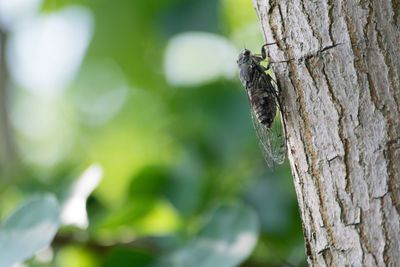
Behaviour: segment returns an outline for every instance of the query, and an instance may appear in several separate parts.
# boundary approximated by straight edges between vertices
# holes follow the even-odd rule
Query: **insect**
[[[270,43],[262,46],[261,55],[253,54],[249,50],[245,49],[239,56],[237,63],[239,67],[239,77],[247,92],[253,122],[260,144],[263,154],[268,166],[272,169],[277,164],[283,164],[285,157],[285,150],[286,150],[284,133],[282,128],[286,128],[283,121],[279,123],[279,111],[277,114],[277,109],[282,112],[282,107],[279,96],[279,91],[273,85],[273,79],[268,72],[270,64],[265,67],[260,63],[266,59],[266,52],[265,47],[274,43]]]

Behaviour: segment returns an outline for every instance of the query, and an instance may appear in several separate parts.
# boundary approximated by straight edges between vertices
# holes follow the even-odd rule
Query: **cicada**
[[[280,99],[280,92],[277,85],[273,80],[269,72],[270,63],[266,67],[260,64],[266,60],[266,54],[265,47],[274,43],[262,45],[261,55],[253,54],[249,50],[245,49],[239,56],[237,63],[239,67],[239,76],[241,81],[247,92],[253,122],[263,154],[268,166],[273,169],[276,164],[282,164],[285,158],[286,146],[285,134],[284,131],[285,127],[283,119],[281,124],[279,113],[283,111]]]

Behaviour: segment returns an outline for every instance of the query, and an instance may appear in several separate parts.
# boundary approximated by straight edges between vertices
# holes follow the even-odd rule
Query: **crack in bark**
[[[306,243],[306,252],[308,257],[311,262],[316,262],[316,259],[315,259],[311,249],[311,243],[317,244],[315,238],[312,243],[309,237],[315,235],[316,229],[314,224],[310,224],[308,228],[303,225],[304,232],[304,236]],[[306,219],[306,211],[310,222],[316,223],[316,220],[312,214],[311,209],[308,205],[305,199],[303,197],[304,211],[303,215]],[[303,147],[305,148],[304,154],[306,158],[307,166],[308,166],[307,173],[309,173],[311,168],[309,155],[307,152],[307,147]],[[307,145],[306,136],[300,135],[300,137],[302,144]],[[293,76],[289,76],[289,79],[292,85],[293,89],[296,89],[295,82],[292,77]],[[304,96],[297,94],[300,102],[304,101]],[[299,180],[301,184],[303,192],[305,192],[304,183]],[[299,109],[299,113],[304,115],[304,111]],[[299,116],[303,118],[303,122],[306,124],[304,117],[301,115]],[[319,198],[320,202],[320,208],[323,204]],[[324,213],[320,211],[321,215],[321,218],[323,218],[322,213]],[[305,126],[305,128],[310,129],[309,126]],[[307,228],[312,232],[308,233]],[[298,93],[300,91],[296,90],[294,91]],[[299,105],[300,108],[303,105]],[[296,176],[299,178],[300,180],[300,176]]]
[[[339,116],[338,122],[339,128],[339,132],[338,130],[339,137],[342,142],[344,151],[343,160],[341,156],[339,159],[344,163],[345,179],[345,191],[350,197],[351,200],[353,196],[351,189],[352,187],[350,176],[351,163],[349,159],[350,151],[350,145],[349,141],[345,136],[345,111],[344,107],[336,96],[334,91],[334,87],[329,78],[326,71],[326,66],[324,60],[323,62],[322,73],[327,83],[328,93],[334,105]],[[343,208],[343,204],[340,198],[336,192],[336,198],[338,203],[341,210],[341,220],[346,226],[353,225],[357,225],[360,223],[356,221],[352,222],[349,222],[345,213],[346,209]]]
[[[306,160],[308,167],[308,172],[311,176],[313,178],[312,181],[317,189],[316,193],[319,201],[319,210],[323,224],[329,240],[328,242],[332,245],[336,244],[336,239],[333,233],[332,225],[329,221],[330,216],[327,210],[326,204],[326,198],[324,194],[325,190],[324,189],[322,181],[321,183],[322,176],[317,167],[316,164],[318,158],[317,153],[312,146],[312,140],[311,142],[312,135],[311,130],[311,125],[307,116],[307,112],[301,108],[305,106],[304,99],[304,95],[300,92],[303,92],[300,85],[298,85],[299,90],[295,90],[299,93],[299,100],[300,104],[299,115],[302,119],[304,123],[304,136],[300,136],[305,147]],[[311,79],[314,79],[310,71],[309,73]],[[292,80],[292,77],[289,78]]]
[[[369,87],[370,97],[372,102],[376,109],[382,112],[383,114],[382,109],[381,102],[379,98],[379,93],[378,95],[377,90],[374,84],[373,79],[370,73],[367,73],[367,79]]]
[[[318,94],[319,92],[320,91],[318,85],[317,87],[317,82],[313,75],[312,74],[312,69],[309,65],[313,63],[310,63],[311,58],[310,60],[310,58],[306,58],[305,61],[305,66],[308,72],[308,73],[312,80],[314,86]]]
[[[400,215],[400,207],[399,190],[398,179],[399,175],[396,168],[396,154],[395,150],[399,148],[393,149],[393,147],[389,145],[388,149],[388,153],[387,166],[388,170],[389,178],[388,188],[390,193],[390,197],[397,213],[397,215]]]
[[[383,39],[384,39],[382,32],[380,31],[378,27],[378,23],[375,23],[375,27],[374,29],[377,34],[377,41],[378,47],[384,60],[386,67],[388,68],[387,77],[390,82],[389,90],[393,88],[397,88],[399,87],[394,78],[395,76],[396,78],[396,73],[397,72],[393,71],[392,64],[393,66],[392,60],[390,56],[388,56],[389,53],[392,54],[390,49],[386,47],[385,46]],[[392,94],[395,95],[395,91],[391,91]],[[385,51],[389,51],[386,54]],[[399,108],[399,106],[397,103],[397,107]]]
[[[284,38],[288,37],[286,35],[286,27],[284,19],[281,8],[281,5],[278,5],[278,9],[282,25],[283,30],[283,34],[281,34],[285,37]],[[278,43],[279,48],[282,50],[284,50],[280,47],[280,43]]]
[[[363,58],[362,55],[363,55],[363,51],[357,47],[357,39],[356,30],[355,30],[353,25],[352,24],[351,19],[346,13],[342,14],[342,15],[346,24],[347,34],[348,32],[352,51],[355,56],[355,58]],[[361,88],[364,88],[364,84],[363,80],[360,76],[359,70],[363,68],[359,61],[353,60],[353,66],[356,71],[357,79],[358,84],[362,84]],[[347,2],[343,0],[342,5],[343,5]],[[341,10],[345,10],[346,9],[342,6]],[[364,36],[366,35],[365,33]]]
[[[399,181],[395,177],[399,177],[396,168],[396,155],[391,146],[387,146],[388,156],[386,161],[386,165],[388,170],[389,177],[389,181],[388,185],[393,204],[395,207],[398,214],[400,214],[400,199],[398,195],[399,191],[396,188]],[[384,62],[388,69],[387,77],[390,81],[389,91],[395,96],[395,92],[390,88],[399,88],[394,79],[395,73],[392,68],[392,62],[391,58],[386,55],[385,50],[383,39],[383,36],[377,25],[379,23],[375,23],[374,31],[376,32],[377,36],[377,42],[380,52],[383,56]],[[374,104],[382,113],[386,119],[386,123],[388,130],[388,139],[395,139],[397,135],[392,117],[393,111],[386,105],[381,102],[389,102],[385,99],[386,101],[379,99],[379,95],[374,85],[373,87],[374,91],[373,94],[375,98]],[[369,8],[371,13],[371,17],[374,15],[373,10],[372,3],[370,3]],[[372,79],[368,73],[368,82],[373,85]],[[399,105],[396,102],[397,106],[397,110],[399,109]],[[381,104],[378,108],[377,103]]]
[[[274,16],[272,14],[274,11],[276,7],[278,7],[281,18],[281,22],[285,33],[285,27],[283,17],[280,11],[280,6],[275,2],[277,1],[270,1],[270,7],[267,12],[268,14],[268,22],[271,27],[271,29],[272,35],[275,40],[279,40],[280,39],[277,35],[276,27],[277,27],[272,20]],[[276,46],[282,50],[283,50],[281,46],[281,42],[278,42]],[[283,38],[281,38],[281,39],[285,38],[285,34]]]
[[[305,1],[300,1],[300,3],[302,10],[301,9],[302,14],[304,14],[307,20],[308,24],[310,27],[312,34],[312,36],[316,38],[318,40],[319,46],[320,48],[322,45],[322,39],[320,35],[318,33],[314,28],[310,15],[305,6]]]
[[[363,249],[362,251],[362,260],[363,266],[366,266],[365,253]],[[361,209],[360,214],[360,225],[364,224],[363,223],[363,213]],[[362,241],[363,241],[361,237],[360,236],[359,241],[360,247],[364,247],[364,245]],[[361,230],[359,226],[357,229],[356,227],[357,233],[358,231],[359,235]]]
[[[365,60],[364,52],[358,48],[357,41],[357,36],[355,28],[352,23],[351,19],[345,11],[346,9],[345,7],[346,1],[342,1],[342,5],[341,9],[343,13],[344,20],[349,37],[351,45],[351,49],[356,58],[360,58],[362,60],[353,60],[353,67],[355,71],[357,78],[357,82],[360,86],[360,88],[365,88],[364,80],[362,77],[362,70],[366,70],[364,62]],[[358,99],[358,103],[360,103],[357,108],[357,118],[358,124],[354,130],[357,142],[358,145],[363,137],[357,132],[361,132],[364,128],[364,125],[362,124],[361,113],[362,105],[365,93],[364,94],[364,90],[359,90]],[[370,22],[370,16],[368,16],[366,25],[364,25],[363,30],[364,38],[368,43],[367,27]],[[345,162],[348,162],[348,155],[350,147],[346,139],[344,145],[345,151]],[[360,150],[360,162],[361,166],[365,166],[363,153]],[[346,183],[345,192],[349,193],[351,185],[350,183]],[[362,168],[364,175],[365,177],[365,170],[366,169]],[[363,263],[365,260],[364,253],[363,256]],[[351,198],[354,202],[352,194],[351,195]],[[348,178],[345,180],[350,182]],[[361,219],[361,212],[360,214],[360,221]]]
[[[378,261],[375,254],[373,252],[371,247],[370,246],[368,237],[365,232],[364,229],[363,224],[359,224],[361,225],[358,228],[358,230],[360,238],[361,246],[363,246],[366,250],[372,257],[374,261],[375,265],[375,266],[379,266]],[[362,210],[359,217],[362,218],[364,213]],[[362,222],[362,219],[361,220]],[[363,256],[364,258],[364,255]]]
[[[387,219],[385,215],[385,211],[386,209],[384,205],[384,198],[383,196],[380,200],[381,206],[381,211],[382,217],[381,226],[383,230],[385,242],[384,246],[383,255],[383,259],[385,264],[388,264],[389,260],[388,250],[391,243],[390,239],[388,235],[388,230],[386,227],[386,223]]]
[[[346,219],[345,218],[345,210],[343,206],[344,205],[340,198],[337,190],[336,189],[335,194],[336,202],[338,203],[340,210],[340,221],[343,223],[345,223]]]
[[[350,145],[348,140],[346,139],[348,138],[345,138],[341,140],[344,141],[344,154],[345,172],[345,178],[346,182],[345,189],[346,193],[350,195],[350,197],[354,202],[353,195],[353,194],[350,188],[352,188],[352,182],[349,175],[349,166],[350,162],[349,158],[350,150]]]
[[[387,146],[388,152],[388,157],[386,161],[388,170],[389,178],[389,185],[388,183],[391,198],[394,205],[398,214],[400,214],[400,208],[399,189],[396,190],[397,184],[399,180],[395,178],[400,176],[396,168],[396,156],[392,146]],[[384,60],[386,67],[387,65],[388,71],[387,76],[390,82],[389,90],[393,95],[396,95],[395,91],[390,89],[399,88],[399,84],[395,80],[396,73],[392,67],[393,63],[392,60],[384,50],[392,51],[389,49],[385,49],[383,38],[384,39],[382,32],[378,29],[378,22],[375,25],[375,30],[377,34],[377,41],[378,47],[382,53]],[[397,135],[392,117],[393,111],[384,104],[382,111],[384,114],[386,119],[386,123],[388,127],[388,139],[395,139]],[[397,102],[395,97],[395,108],[397,105],[397,110],[399,111],[400,106]],[[399,113],[394,116],[398,117]],[[388,102],[388,100],[384,102]]]
[[[331,40],[332,43],[334,43],[334,39],[332,33],[332,29],[334,21],[333,14],[333,10],[335,7],[334,2],[336,1],[334,0],[328,0],[327,5],[328,3],[328,15],[329,21],[328,30],[329,36]]]
[[[302,192],[299,192],[298,196],[301,197],[301,202],[302,200],[303,205],[307,206],[306,201],[305,203],[304,195],[301,193],[304,192],[304,184],[300,179],[299,181],[299,185],[301,186]],[[299,177],[299,170],[297,165],[295,163],[294,166],[296,173],[297,174],[293,175],[293,178],[298,177]],[[302,218],[306,218],[305,213],[306,212],[300,209],[300,213],[302,217]],[[304,225],[304,220],[302,220],[303,234],[306,230],[306,229]]]
[[[364,52],[358,47],[357,42],[357,36],[355,27],[353,25],[352,18],[345,14],[344,14],[347,30],[350,38],[352,51],[356,58],[364,58]],[[353,66],[355,70],[357,77],[357,82],[360,86],[360,88],[370,88],[369,83],[369,73],[367,67],[364,67],[364,61],[359,61],[353,60]],[[355,133],[358,144],[362,140],[363,136],[357,133],[365,129],[362,123],[361,114],[360,110],[367,99],[365,98],[365,94],[364,90],[359,90],[358,102],[360,103],[357,109],[357,117],[359,124]],[[367,21],[363,29],[363,37],[368,45],[370,41],[368,37],[368,30],[373,21],[372,14],[372,10],[369,10],[367,17]],[[368,177],[367,171],[365,167],[366,165],[365,158],[365,154],[362,149],[359,153],[359,160],[360,166],[364,166],[362,170],[364,174],[364,177]],[[366,83],[364,81],[363,76],[367,76]],[[346,10],[343,6],[341,10]],[[369,89],[370,94],[374,95]],[[344,0],[343,4],[346,2]],[[368,85],[368,87],[365,86]],[[361,130],[358,129],[361,128]]]
[[[398,23],[400,12],[400,0],[392,0],[391,3],[392,3],[393,17],[392,19],[394,23],[397,27],[399,27]]]
[[[333,266],[333,256],[331,251],[328,246],[327,248],[325,248],[319,252],[317,253],[320,254],[321,254],[324,261],[327,266]]]
[[[304,198],[303,192],[305,192],[304,183],[305,182],[302,182],[300,178],[298,166],[295,163],[294,165],[296,173],[296,176],[293,177],[299,177],[299,184],[301,188],[301,192],[298,193],[298,197],[301,197],[301,200],[303,204],[303,210],[299,205],[300,215],[301,213],[303,219],[302,220],[303,235],[305,243],[306,253],[306,254],[311,262],[315,261],[314,260],[313,254],[311,248],[311,240],[308,238],[307,231],[308,228],[305,225],[305,221],[307,220],[307,216],[306,212],[308,211],[308,217],[311,222],[315,222],[315,220],[310,211],[311,208],[308,205],[305,199]],[[312,232],[316,232],[314,224],[309,224],[310,229]],[[295,89],[294,84],[293,85],[291,78],[290,81],[292,84],[293,89]],[[306,152],[305,155],[307,156]],[[300,138],[302,138],[301,135]]]
[[[351,163],[349,159],[350,151],[350,145],[348,140],[344,134],[345,124],[344,122],[345,118],[344,114],[345,112],[343,106],[335,95],[333,86],[327,74],[325,69],[326,67],[323,61],[322,73],[324,76],[327,83],[328,92],[339,116],[338,122],[339,128],[339,137],[342,142],[344,151],[343,160],[344,165],[345,169],[345,180],[346,184],[345,186],[345,190],[351,197],[352,195],[350,188],[351,186],[351,181],[349,176],[350,168]]]
[[[340,45],[342,45],[345,43],[333,43],[332,45],[328,46],[325,47],[318,51],[319,54],[324,52],[328,50],[336,47]]]

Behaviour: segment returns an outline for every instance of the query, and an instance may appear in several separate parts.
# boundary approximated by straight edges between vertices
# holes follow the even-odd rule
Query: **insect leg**
[[[278,61],[270,62],[269,62],[268,66],[269,64],[282,63],[287,63],[294,60],[295,59],[290,59],[288,60]]]
[[[284,40],[286,38],[282,38],[282,39],[272,43],[267,43],[262,46],[261,51],[262,58],[265,60],[266,58],[266,47],[272,45],[274,45]]]

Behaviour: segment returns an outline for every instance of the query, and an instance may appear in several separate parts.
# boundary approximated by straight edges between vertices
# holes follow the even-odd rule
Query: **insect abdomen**
[[[257,120],[268,128],[270,128],[276,114],[276,104],[275,100],[274,95],[270,93],[265,90],[259,89],[261,90],[251,90],[249,91],[251,103],[251,105],[254,110]]]

